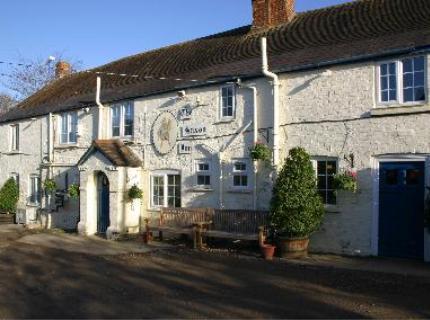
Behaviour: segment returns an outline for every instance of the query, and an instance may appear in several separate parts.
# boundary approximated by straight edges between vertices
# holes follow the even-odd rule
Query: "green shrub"
[[[75,199],[79,198],[80,194],[80,187],[78,185],[74,184],[71,184],[68,189],[68,193],[70,197],[70,198]]]
[[[272,153],[271,149],[266,145],[262,143],[258,142],[250,150],[250,156],[253,161],[260,161],[258,160],[264,161],[268,161],[271,159]]]
[[[284,237],[294,238],[307,237],[320,227],[324,214],[324,207],[321,198],[317,192],[316,185],[316,176],[308,153],[302,148],[294,148],[290,152],[283,167],[280,172],[274,186],[271,207],[270,220],[277,234]]]
[[[9,178],[11,179],[8,179],[0,190],[0,211],[5,212],[13,213],[16,212],[16,206],[19,200],[19,193],[18,186],[16,182],[13,178]]]
[[[143,197],[143,191],[136,185],[134,185],[129,189],[128,194],[128,198],[131,200],[138,199],[142,199]]]
[[[43,186],[46,192],[49,193],[54,193],[57,189],[57,185],[55,180],[51,179],[46,179],[44,182]]]

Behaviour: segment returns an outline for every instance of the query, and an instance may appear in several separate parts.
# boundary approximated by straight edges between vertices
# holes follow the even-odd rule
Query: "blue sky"
[[[245,25],[250,24],[252,19],[251,0],[66,0],[3,0],[0,11],[0,61],[16,61],[20,57],[31,59],[47,57],[55,52],[64,52],[64,55],[82,61],[84,68],[94,67],[125,56],[203,36]],[[296,0],[298,12],[345,2],[345,0]],[[0,65],[0,73],[7,73],[7,67]]]

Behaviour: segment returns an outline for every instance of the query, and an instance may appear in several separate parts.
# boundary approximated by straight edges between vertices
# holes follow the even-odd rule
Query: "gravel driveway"
[[[12,238],[0,246],[0,318],[430,318],[430,278],[369,272],[275,262],[270,263],[254,258],[240,258],[224,254],[202,253],[178,248],[108,256],[69,251],[39,244],[35,245]]]

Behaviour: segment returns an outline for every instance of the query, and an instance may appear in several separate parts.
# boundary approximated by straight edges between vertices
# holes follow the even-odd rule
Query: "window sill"
[[[188,190],[191,192],[198,193],[207,193],[212,192],[215,190],[212,188],[198,187],[194,187]]]
[[[78,149],[79,147],[80,146],[76,143],[72,144],[60,144],[54,147],[54,149]]]
[[[233,118],[225,118],[221,119],[214,123],[214,125],[227,124],[231,123],[235,121],[235,118],[231,117]]]
[[[10,156],[15,155],[21,155],[25,153],[18,151],[10,151],[4,154],[7,155],[12,155]]]
[[[425,105],[427,104],[423,103],[422,104],[404,105],[381,106],[380,106],[371,110],[371,116],[376,116],[395,115],[408,114],[419,113],[430,112],[430,105]]]
[[[238,188],[240,187],[236,188],[232,187],[227,190],[228,193],[245,194],[250,194],[254,191],[252,189],[246,188]]]
[[[40,207],[40,204],[36,203],[27,203],[26,207],[27,205],[27,207],[38,208]]]

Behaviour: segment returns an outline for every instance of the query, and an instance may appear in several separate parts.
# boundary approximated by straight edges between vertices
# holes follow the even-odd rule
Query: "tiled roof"
[[[106,72],[138,74],[139,78],[102,75],[102,102],[108,102],[145,96],[200,85],[204,83],[187,81],[192,79],[209,80],[253,77],[261,75],[260,49],[259,40],[264,34],[268,39],[270,69],[279,72],[304,69],[313,66],[333,64],[358,58],[388,55],[402,50],[407,51],[430,46],[430,0],[359,0],[345,4],[297,14],[291,22],[268,29],[258,29],[248,26],[203,38],[151,51],[122,59],[92,70]],[[15,109],[0,117],[1,122],[36,116],[94,104],[97,74],[81,72],[56,81],[24,101]],[[170,80],[145,79],[144,76],[165,77]],[[188,80],[175,80],[177,78]]]
[[[114,166],[119,167],[142,167],[142,162],[133,151],[120,140],[111,139],[109,140],[95,140],[90,148],[79,161],[78,164],[80,164],[84,162],[94,150],[101,152]]]

